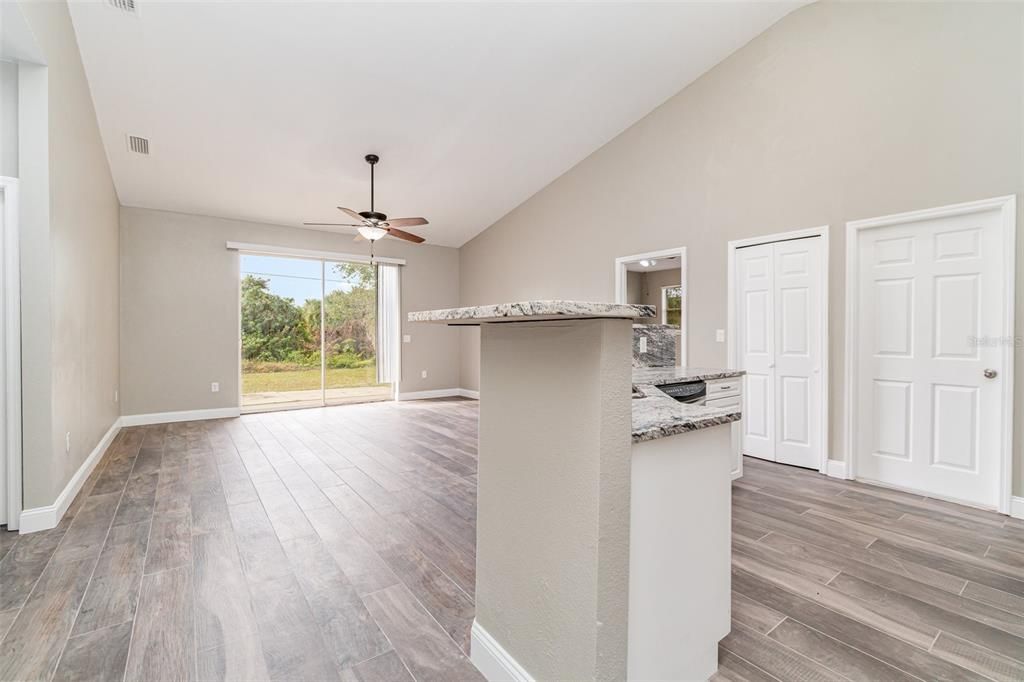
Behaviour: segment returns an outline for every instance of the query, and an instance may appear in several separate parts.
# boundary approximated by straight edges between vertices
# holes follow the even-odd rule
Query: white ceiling
[[[369,209],[367,152],[377,153],[377,209],[395,217],[424,215],[432,224],[417,230],[431,243],[454,246],[463,244],[804,1],[774,2],[584,3],[435,3],[153,2],[138,0],[139,16],[130,16],[104,2],[71,2],[71,12],[119,197],[124,205],[293,225],[306,221],[345,221],[334,206]],[[130,154],[125,143],[128,133],[151,139],[151,157]]]

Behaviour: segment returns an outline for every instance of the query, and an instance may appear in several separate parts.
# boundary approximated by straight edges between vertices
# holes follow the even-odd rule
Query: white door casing
[[[823,354],[822,273],[824,255],[821,238],[809,237],[753,245],[737,249],[737,301],[739,366],[746,371],[743,414],[743,454],[788,464],[818,469],[822,466],[822,416],[820,411],[822,387],[821,358]]]
[[[947,207],[848,224],[848,322],[849,348],[848,389],[852,389],[847,432],[855,477],[942,498],[1005,511],[1008,507],[1009,449],[1012,438],[1012,345],[1014,203],[1012,198]]]

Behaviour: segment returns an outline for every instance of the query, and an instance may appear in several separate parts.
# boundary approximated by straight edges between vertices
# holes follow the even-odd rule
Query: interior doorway
[[[660,328],[665,332],[666,338],[671,337],[675,343],[661,343],[657,339],[664,335],[641,334],[638,338],[643,340],[645,346],[637,351],[644,357],[644,364],[654,366],[685,366],[687,362],[687,318],[688,314],[687,295],[687,267],[685,246],[617,258],[615,264],[616,290],[616,302],[623,303],[652,305],[657,309],[655,318],[637,320],[637,325]]]
[[[338,260],[244,253],[240,255],[240,312],[241,408],[245,412],[379,401],[393,398],[392,378],[380,376],[378,346],[386,350],[396,344],[378,344],[378,309],[382,306],[378,290],[378,265]]]

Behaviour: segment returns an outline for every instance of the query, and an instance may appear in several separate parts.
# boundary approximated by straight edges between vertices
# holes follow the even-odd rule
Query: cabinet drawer
[[[742,377],[735,377],[734,378],[714,380],[706,382],[707,397],[710,399],[720,397],[739,395],[742,384]]]
[[[729,409],[728,408],[742,409],[742,401],[740,396],[736,395],[732,396],[713,398],[709,398],[705,401],[705,405],[708,407]]]

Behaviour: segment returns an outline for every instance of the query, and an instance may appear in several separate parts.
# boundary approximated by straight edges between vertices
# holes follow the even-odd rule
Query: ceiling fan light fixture
[[[384,227],[364,225],[357,228],[357,230],[362,237],[370,241],[378,240],[385,236],[388,232]]]

